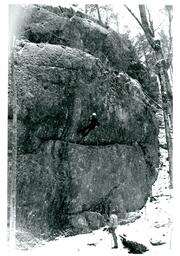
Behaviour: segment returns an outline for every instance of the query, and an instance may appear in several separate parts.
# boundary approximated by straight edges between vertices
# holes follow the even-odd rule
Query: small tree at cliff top
[[[102,5],[100,6],[97,4],[86,4],[85,7],[85,13],[93,17],[94,18],[98,19],[99,23],[106,26],[114,27],[117,32],[119,33],[119,17],[118,12],[114,12],[114,10],[111,4]]]

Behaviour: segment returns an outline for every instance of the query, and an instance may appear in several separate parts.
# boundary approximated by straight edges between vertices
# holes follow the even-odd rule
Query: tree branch
[[[145,6],[143,5],[139,5],[139,7],[141,18],[142,24],[140,21],[127,5],[124,4],[125,7],[136,20],[143,30],[149,43],[153,49],[155,48],[154,45],[155,45],[153,40],[152,38],[152,34],[150,29],[149,28],[149,27],[145,13]]]
[[[132,9],[128,8],[128,6],[124,4],[125,7],[131,14],[136,20],[139,24],[143,30],[144,32],[144,28],[139,20],[136,16],[131,10]]]
[[[171,31],[172,21],[172,17],[171,13],[172,7],[170,6],[166,6],[166,8],[165,8],[168,14],[169,24],[169,39],[170,41],[168,49],[168,60],[171,66],[172,62],[172,35]]]
[[[145,33],[147,39],[152,48],[156,51],[157,50],[156,45],[156,43],[153,38],[155,37],[151,35],[153,34],[152,33],[149,27],[149,26],[146,15],[145,6],[143,5],[139,5],[139,8],[141,19],[143,30]]]
[[[100,24],[103,24],[100,13],[98,4],[95,4],[96,12],[97,10],[98,17]]]
[[[148,8],[146,8],[148,13],[149,25],[149,31],[152,37],[154,37],[155,34],[154,33],[153,21],[152,21],[150,13]]]

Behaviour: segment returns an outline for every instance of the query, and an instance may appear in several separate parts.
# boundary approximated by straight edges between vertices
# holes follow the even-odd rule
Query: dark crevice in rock
[[[157,175],[156,171],[155,166],[152,160],[152,156],[150,154],[147,150],[147,148],[146,144],[140,143],[139,141],[138,145],[141,149],[144,155],[144,159],[148,168],[148,169],[150,172],[150,177],[156,177]]]
[[[141,84],[142,88],[147,95],[151,97],[151,99],[158,103],[159,96],[159,92],[157,79],[156,76],[151,77],[151,75],[147,67],[143,65],[140,61],[135,61],[137,62],[132,62],[128,67],[127,74],[134,79],[136,79]]]
[[[39,145],[36,150],[35,150],[31,152],[37,153],[37,151],[42,145],[43,144],[49,141],[55,141],[53,142],[57,141],[69,144],[75,144],[85,146],[95,146],[93,147],[105,146],[120,145],[133,146],[137,146],[137,142],[130,142],[128,143],[124,141],[120,142],[122,143],[115,141],[108,142],[110,141],[104,142],[94,142],[96,143],[92,142],[93,143],[88,142],[84,142],[84,143],[79,141],[75,141],[61,138],[50,137],[48,138],[40,138],[39,137],[40,141]],[[68,132],[68,128],[66,126],[66,130],[65,128],[64,133],[66,133]]]
[[[69,140],[65,140],[58,138],[41,138],[38,146],[34,149],[29,149],[24,152],[24,154],[20,153],[17,154],[19,155],[36,154],[37,154],[39,150],[42,146],[45,143],[49,141],[53,141],[54,142],[53,144],[55,147],[55,142],[58,141],[66,144],[66,148],[69,144],[73,144],[83,146],[99,147],[103,147],[117,145],[132,146],[136,147],[136,142],[128,142],[130,143],[125,142],[121,142],[121,143],[116,141],[99,143],[91,143],[89,142],[85,143]],[[54,156],[54,151],[52,148],[52,156]]]
[[[74,93],[75,88],[72,86],[70,86],[71,90],[67,87],[66,86],[65,94],[67,98],[67,106],[68,106],[67,108],[68,112],[65,119],[65,126],[61,135],[60,139],[62,140],[66,140],[68,134],[72,125],[73,119],[74,104],[75,100],[75,91]],[[72,79],[70,83],[73,83],[73,79]]]
[[[71,67],[67,67],[61,66],[63,67],[57,66],[53,65],[55,66],[46,65],[42,65],[30,64],[26,64],[27,68],[29,66],[40,67],[55,68],[60,70],[61,71],[63,69],[75,71],[73,70],[79,70],[79,67],[75,68]]]
[[[122,142],[113,141],[109,142],[110,141],[104,142],[86,142],[82,143],[84,142],[80,142],[76,141],[76,142],[70,140],[69,143],[81,145],[86,146],[96,146],[94,147],[101,146],[109,146],[118,144],[121,145],[133,146],[134,145],[133,141],[131,144],[130,142],[128,143],[122,141]]]

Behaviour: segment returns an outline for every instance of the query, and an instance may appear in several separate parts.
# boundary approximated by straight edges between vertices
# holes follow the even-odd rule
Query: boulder
[[[68,46],[74,48],[80,49],[97,57],[106,65],[114,70],[127,72],[131,77],[138,80],[146,93],[154,100],[158,103],[159,95],[159,90],[157,78],[149,73],[149,70],[139,61],[137,61],[135,50],[130,41],[126,39],[123,35],[117,33],[110,28],[102,24],[85,14],[75,11],[71,8],[54,7],[46,6],[33,6],[26,8],[22,11],[24,17],[24,22],[21,31],[21,35],[32,42],[37,43],[41,42]]]
[[[100,61],[91,55],[76,49],[59,46],[43,44],[39,46],[32,43],[26,43],[19,51],[15,61],[16,63],[14,72],[18,93],[18,119],[24,123],[27,129],[27,135],[26,140],[29,139],[29,151],[32,151],[39,146],[42,140],[57,139],[65,139],[71,142],[79,143],[81,139],[77,134],[77,129],[87,125],[89,116],[94,112],[97,113],[100,124],[100,128],[95,130],[83,140],[83,144],[94,145],[107,145],[116,143],[127,144],[142,142],[151,144],[158,134],[157,124],[155,118],[150,109],[145,105],[145,97],[138,83],[132,80],[126,75],[122,75],[117,77],[111,72],[106,73]]]
[[[77,215],[75,216],[70,218],[69,221],[72,227],[73,227],[74,233],[86,233],[90,232],[90,230],[88,226],[88,224],[85,217],[81,215]]]
[[[114,31],[103,24],[99,24],[99,21],[90,17],[82,12],[76,11],[71,8],[64,8],[60,6],[56,7],[41,5],[31,5],[24,7],[16,6],[10,7],[10,16],[14,17],[16,13],[16,19],[12,21],[12,26],[20,36],[25,38],[25,39],[35,43],[45,43],[68,46],[74,48],[80,49],[98,58],[109,68],[119,72],[120,71],[126,72],[133,78],[139,81],[143,89],[152,99],[151,104],[154,104],[154,99],[157,103],[159,99],[159,89],[156,77],[151,75],[146,67],[139,61],[137,61],[135,50],[130,41],[122,35]],[[14,28],[14,24],[18,24],[16,29]]]
[[[56,233],[65,228],[71,228],[76,233],[89,232],[102,226],[104,221],[112,208],[116,207],[119,216],[125,216],[126,212],[131,212],[142,208],[150,195],[151,187],[157,176],[158,158],[158,123],[151,109],[148,98],[141,84],[146,85],[149,78],[140,81],[138,72],[142,73],[142,69],[136,72],[136,76],[130,71],[135,69],[131,65],[134,54],[131,43],[115,32],[82,14],[78,14],[72,10],[60,8],[45,8],[35,5],[18,8],[21,24],[18,28],[19,38],[11,52],[9,75],[9,106],[8,110],[9,126],[9,191],[14,165],[17,169],[16,174],[16,226],[29,231],[34,234],[48,237],[50,233]],[[91,131],[84,137],[78,131],[87,126],[90,115],[96,111],[99,126]],[[14,149],[17,149],[17,160],[15,165],[13,159]],[[14,118],[17,112],[17,123]],[[15,137],[17,133],[17,145]]]
[[[71,225],[77,232],[85,232],[97,228],[101,225],[100,215],[106,215],[115,204],[120,215],[143,207],[150,193],[152,182],[155,178],[158,161],[158,126],[154,115],[151,110],[146,104],[146,98],[137,82],[122,73],[116,77],[113,72],[106,70],[98,58],[78,49],[58,45],[36,44],[23,41],[19,41],[15,47],[14,66],[14,80],[17,90],[18,143],[17,174],[17,224],[29,229],[36,234],[40,234],[62,229],[63,225]],[[77,134],[78,128],[87,125],[88,119],[92,113],[96,111],[100,126],[83,138]],[[77,219],[78,227],[74,227]]]
[[[130,41],[126,40],[119,34],[118,34],[111,29],[101,25],[95,20],[91,19],[86,15],[80,15],[71,9],[68,13],[65,8],[58,12],[52,8],[47,8],[44,6],[37,6],[33,5],[26,7],[22,8],[21,13],[24,17],[23,25],[21,25],[20,34],[30,41],[35,43],[39,43],[41,42],[59,45],[63,45],[68,46],[73,48],[77,48],[87,52],[101,59],[104,63],[108,64],[116,69],[123,71],[127,70],[129,64],[131,59],[134,54],[131,45]]]
[[[105,225],[105,221],[103,216],[100,213],[96,212],[86,211],[83,213],[86,219],[91,230],[95,230],[100,228]]]

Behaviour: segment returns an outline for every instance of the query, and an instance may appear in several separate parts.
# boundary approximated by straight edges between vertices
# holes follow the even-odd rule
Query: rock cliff
[[[14,106],[17,111],[17,186],[16,195],[17,213],[16,218],[17,224],[29,229],[36,234],[46,234],[60,230],[65,225],[78,232],[87,232],[102,226],[104,222],[103,217],[107,215],[110,209],[115,207],[120,216],[130,211],[134,211],[143,207],[150,193],[152,183],[156,180],[158,163],[158,124],[139,83],[125,73],[132,57],[129,42],[125,42],[118,34],[84,17],[62,15],[56,14],[44,8],[33,6],[25,10],[25,17],[24,26],[21,32],[23,39],[17,40],[14,50],[13,67],[13,82],[17,90],[17,105],[13,105],[13,90],[10,82],[9,99],[9,150],[14,146],[11,139],[13,135],[12,125]],[[100,125],[83,138],[77,131],[87,125],[89,116],[95,111]],[[118,69],[118,75],[113,71]]]

